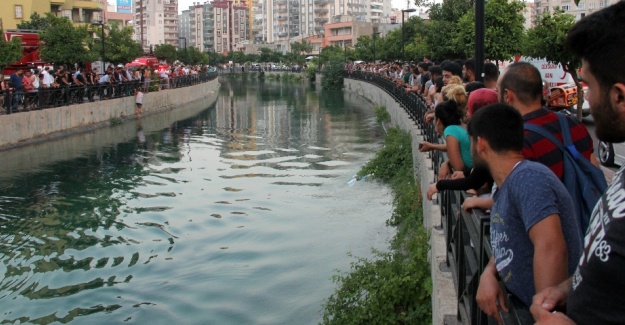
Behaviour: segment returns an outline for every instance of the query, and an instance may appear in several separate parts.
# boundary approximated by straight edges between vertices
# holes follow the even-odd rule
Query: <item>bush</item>
[[[429,244],[429,235],[423,226],[423,218],[421,206],[421,195],[418,184],[414,180],[412,164],[411,141],[409,134],[396,128],[391,128],[385,139],[385,145],[365,167],[359,172],[359,176],[373,174],[371,178],[380,180],[389,184],[393,190],[394,198],[394,209],[392,217],[386,222],[390,225],[397,226],[398,231],[391,242],[391,252],[386,253],[375,251],[373,259],[357,258],[351,265],[351,273],[344,273],[333,276],[333,280],[339,288],[325,302],[322,324],[431,324],[431,301],[432,285],[428,258]]]

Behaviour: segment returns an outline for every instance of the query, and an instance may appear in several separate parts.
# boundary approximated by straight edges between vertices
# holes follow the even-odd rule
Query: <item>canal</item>
[[[389,189],[373,182],[354,181],[352,177],[382,144],[383,129],[376,123],[371,104],[350,93],[321,91],[313,84],[250,79],[223,79],[216,102],[195,107],[177,107],[173,113],[165,113],[84,134],[0,153],[0,282],[0,319],[7,323],[152,324],[315,324],[320,321],[323,301],[335,290],[330,277],[338,270],[349,271],[349,252],[357,256],[370,256],[372,247],[385,250],[393,230],[384,225],[392,210]]]

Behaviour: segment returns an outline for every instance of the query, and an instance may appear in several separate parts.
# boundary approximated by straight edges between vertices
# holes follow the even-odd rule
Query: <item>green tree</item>
[[[0,28],[0,76],[6,66],[15,62],[19,60],[22,56],[21,38],[17,37],[12,39],[8,42],[4,42],[4,35],[2,30]]]
[[[45,18],[50,22],[49,27],[41,31],[39,35],[40,39],[44,45],[39,52],[42,59],[50,63],[71,65],[77,63],[82,63],[92,60],[93,53],[89,51],[87,45],[90,41],[86,26],[73,27],[72,22],[65,17],[56,17],[49,12]]]
[[[111,62],[120,63],[127,63],[142,55],[143,51],[141,45],[132,39],[132,36],[134,32],[133,28],[128,26],[121,28],[118,24],[114,23],[106,27],[107,33],[105,37],[105,51],[106,59]],[[95,51],[96,53],[100,52],[101,43],[99,39],[97,39],[91,48],[100,50]],[[101,33],[97,33],[95,34],[101,37]]]
[[[339,90],[343,88],[343,74],[345,65],[342,56],[330,56],[327,62],[323,65],[322,74],[322,89],[327,90]],[[326,48],[322,49],[322,53]]]
[[[186,64],[194,65],[207,64],[209,61],[209,57],[207,53],[204,53],[195,47],[193,46],[187,48],[187,58]]]
[[[521,51],[525,36],[524,27],[524,18],[521,11],[525,9],[524,3],[520,1],[490,0],[485,3],[485,56],[490,59],[496,61],[504,61],[509,60]],[[472,57],[475,50],[475,12],[472,10],[462,16],[459,20],[457,26],[457,32],[453,42],[459,53],[463,54],[465,58]]]
[[[425,40],[431,56],[440,59],[450,59],[465,56],[462,52],[457,49],[454,40],[458,31],[458,22],[465,13],[471,11],[473,6],[473,1],[467,0],[447,0],[440,4],[434,4],[429,11],[429,16],[430,20],[427,24],[427,28],[424,31]]]
[[[525,51],[523,53],[528,56],[535,58],[543,58],[549,62],[562,65],[563,70],[571,75],[578,89],[582,89],[577,73],[577,71],[581,66],[581,61],[565,50],[564,46],[566,37],[569,30],[575,23],[575,16],[565,13],[561,9],[557,8],[553,14],[546,13],[536,18],[535,27],[528,31]],[[578,103],[577,116],[580,121],[582,118],[583,92],[578,90]]]
[[[368,35],[360,35],[357,39],[354,49],[355,55],[357,60],[369,61],[373,61],[373,45],[372,36]],[[380,38],[376,35],[376,45],[378,45]]]
[[[164,60],[170,63],[173,63],[178,57],[178,52],[176,47],[170,44],[160,44],[155,46],[154,51],[154,55],[160,60]]]
[[[30,16],[30,20],[21,22],[22,23],[17,24],[17,28],[20,29],[43,30],[47,29],[50,25],[50,20],[45,17],[41,16],[36,12],[35,12]]]
[[[336,57],[340,58],[341,62],[343,62],[344,55],[344,51],[341,47],[337,46],[327,46],[322,49],[320,54],[319,55],[320,61],[321,59],[321,64],[323,64],[328,61],[332,58]]]

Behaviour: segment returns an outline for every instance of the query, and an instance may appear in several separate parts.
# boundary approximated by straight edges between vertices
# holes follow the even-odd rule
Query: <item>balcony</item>
[[[328,0],[315,0],[312,2],[316,5],[324,5],[330,3],[330,1]]]
[[[323,31],[326,29],[322,26],[315,26],[314,29],[316,32]]]
[[[277,19],[279,21],[285,21],[289,18],[286,16],[278,16]]]
[[[379,9],[377,8],[371,8],[370,11],[372,13],[383,13],[383,11],[380,7]]]
[[[276,34],[278,35],[276,36],[280,37],[284,37],[288,35],[287,32],[280,32]]]
[[[73,2],[73,8],[89,9],[92,10],[101,11],[105,10],[105,4],[92,0],[78,0]]]
[[[288,9],[286,8],[281,8],[277,10],[279,14],[280,13],[287,13],[288,11]]]
[[[316,18],[315,17],[314,22],[320,23],[324,23],[328,22],[328,18]]]
[[[314,13],[319,14],[326,14],[328,13],[328,9],[314,9]]]
[[[361,4],[357,3],[348,3],[348,7],[358,8],[361,7]]]
[[[287,1],[285,0],[279,0],[281,1],[276,1],[275,4],[280,6],[282,5],[286,5],[287,3]]]

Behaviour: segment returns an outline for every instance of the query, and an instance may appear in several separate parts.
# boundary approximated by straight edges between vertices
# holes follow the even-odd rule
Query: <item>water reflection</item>
[[[215,104],[201,108],[186,108],[53,143],[15,150],[1,157],[4,166],[15,164],[0,174],[0,271],[4,276],[0,283],[0,298],[4,321],[41,323],[62,322],[116,323],[126,321],[141,323],[214,323],[263,324],[316,323],[321,300],[329,294],[333,284],[328,280],[334,268],[346,267],[345,251],[367,252],[372,244],[382,245],[387,235],[381,226],[388,213],[388,197],[380,185],[364,183],[356,189],[346,187],[346,181],[380,144],[379,131],[365,102],[349,95],[311,91],[308,84],[296,85],[278,82],[237,79],[225,80]],[[37,150],[41,153],[54,152],[46,164],[40,157],[21,166],[4,160],[37,155]],[[93,146],[76,145],[89,140]]]

